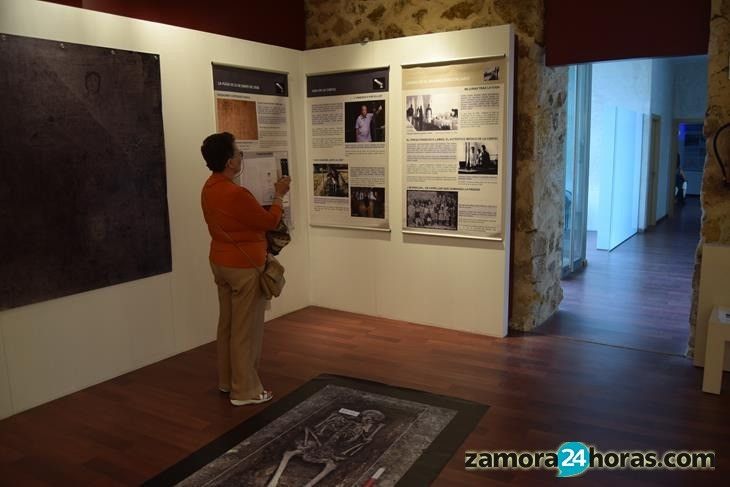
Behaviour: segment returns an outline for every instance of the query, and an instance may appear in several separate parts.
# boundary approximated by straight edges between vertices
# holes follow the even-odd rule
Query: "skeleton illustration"
[[[297,448],[285,452],[275,473],[267,487],[277,487],[280,480],[290,460],[296,456],[300,456],[305,462],[324,465],[323,470],[303,487],[313,487],[330,473],[337,468],[337,463],[353,456],[360,452],[384,426],[385,415],[381,412],[376,410],[366,410],[361,413],[357,419],[348,417],[338,411],[331,413],[328,417],[313,428],[305,427],[303,440],[297,441]]]

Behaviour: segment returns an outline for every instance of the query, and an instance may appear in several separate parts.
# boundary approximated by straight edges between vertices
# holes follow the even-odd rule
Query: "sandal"
[[[258,397],[254,399],[242,400],[230,399],[231,404],[235,406],[241,406],[245,405],[258,404],[266,402],[273,398],[273,392],[265,390],[260,393]]]

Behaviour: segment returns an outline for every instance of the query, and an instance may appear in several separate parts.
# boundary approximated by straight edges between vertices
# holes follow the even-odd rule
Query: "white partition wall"
[[[299,68],[302,52],[164,25],[46,3],[26,0],[3,0],[0,4],[0,32],[9,34],[160,54],[168,193],[172,247],[172,272],[140,280],[0,312],[0,418],[12,414],[213,340],[217,318],[217,299],[207,258],[209,240],[199,204],[200,190],[209,173],[198,151],[203,138],[216,130],[211,62],[289,73],[291,88],[304,85]],[[299,174],[303,144],[301,125],[292,122],[292,176],[296,182],[291,194],[294,222],[293,241],[280,256],[287,269],[287,287],[284,295],[273,302],[268,319],[306,306],[310,303],[305,178]],[[290,89],[290,107],[304,106],[298,89]]]
[[[603,155],[604,159],[599,168],[600,176],[600,200],[598,224],[597,248],[601,250],[612,250],[638,232],[639,224],[640,192],[643,134],[643,114],[620,107],[613,107],[605,111],[604,125],[606,132],[602,137],[608,152]]]
[[[173,272],[0,312],[0,418],[4,417],[214,340],[217,317],[217,299],[208,262],[209,239],[199,204],[200,190],[209,173],[199,153],[201,140],[216,129],[212,63],[289,74],[291,152],[293,240],[280,257],[288,272],[285,294],[272,302],[269,319],[312,304],[501,337],[507,332],[511,197],[512,96],[514,35],[510,26],[429,35],[302,52],[128,18],[31,0],[3,0],[0,4],[0,33],[158,54],[160,58],[169,211]],[[492,241],[421,235],[406,235],[401,232],[403,181],[402,66],[496,57],[506,58],[506,111],[501,159],[503,239]],[[386,202],[390,213],[392,232],[310,227],[308,219],[308,197],[312,182],[306,152],[307,122],[305,95],[307,73],[341,72],[390,66],[388,193]]]
[[[310,232],[311,278],[312,301],[315,305],[496,336],[507,335],[507,323],[510,229],[512,116],[513,56],[513,34],[510,25],[403,38],[303,52],[303,74],[316,74],[390,67],[390,107],[387,116],[389,147],[389,192],[387,196],[392,232],[386,233],[357,230],[311,227]],[[507,113],[504,138],[505,156],[503,189],[504,241],[473,240],[438,236],[404,235],[399,228],[402,217],[404,102],[401,94],[402,66],[504,56],[507,60]],[[306,113],[299,122],[306,127]]]

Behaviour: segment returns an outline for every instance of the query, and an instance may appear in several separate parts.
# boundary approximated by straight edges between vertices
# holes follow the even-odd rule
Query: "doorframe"
[[[667,217],[673,217],[675,212],[674,209],[674,179],[676,168],[676,160],[678,152],[678,145],[679,125],[683,123],[688,124],[698,124],[703,125],[705,121],[703,118],[695,118],[690,117],[686,118],[677,118],[673,119],[671,149],[667,183]]]
[[[656,215],[659,181],[662,136],[661,132],[661,116],[652,113],[649,118],[649,143],[647,183],[647,194],[645,220],[647,228],[656,225],[657,217]]]

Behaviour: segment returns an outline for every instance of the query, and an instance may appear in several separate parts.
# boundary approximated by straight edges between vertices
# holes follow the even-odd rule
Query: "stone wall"
[[[715,243],[730,244],[730,188],[723,184],[721,171],[712,148],[712,137],[719,128],[726,123],[730,123],[730,81],[728,77],[728,61],[730,54],[730,0],[712,0],[708,70],[708,108],[705,119],[704,133],[707,138],[707,154],[702,184],[701,199],[703,212],[700,243],[698,247],[693,285],[692,311],[690,321],[691,332],[688,353],[691,357],[694,353],[694,335],[696,323],[696,310],[698,299],[700,268],[702,256],[702,244],[707,243]],[[718,147],[725,164],[730,164],[730,129],[725,129],[718,140]]]
[[[564,217],[564,151],[566,127],[567,68],[550,69],[544,66],[543,33],[543,0],[432,0],[427,2],[414,0],[306,0],[307,47],[311,49],[359,42],[365,38],[374,40],[513,23],[518,36],[516,130],[514,175],[515,181],[513,273],[511,328],[530,331],[556,311],[563,295],[560,285],[562,232]]]

